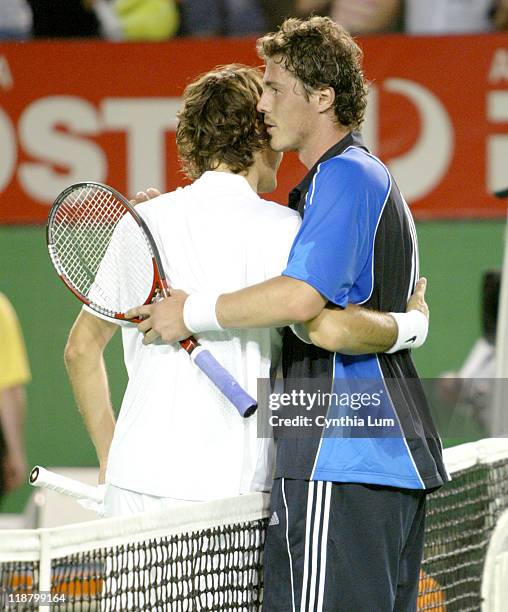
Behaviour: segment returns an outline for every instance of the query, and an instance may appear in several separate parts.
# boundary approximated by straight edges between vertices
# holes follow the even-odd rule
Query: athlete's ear
[[[335,100],[335,90],[331,87],[324,87],[316,90],[317,99],[318,103],[318,111],[322,113],[329,111],[333,107]]]

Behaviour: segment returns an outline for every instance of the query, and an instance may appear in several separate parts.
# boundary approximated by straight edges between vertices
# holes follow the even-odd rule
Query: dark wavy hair
[[[177,116],[178,120],[176,135],[176,143],[183,170],[189,178],[196,179],[206,171],[216,169],[221,163],[226,164],[232,172],[239,173],[245,171],[252,165],[255,151],[262,149],[268,145],[268,139],[261,115],[256,109],[262,90],[262,75],[257,69],[239,64],[233,64],[219,67],[199,77],[186,88],[183,94],[183,105]]]
[[[324,87],[332,87],[335,92],[334,112],[336,120],[344,127],[355,128],[359,127],[363,121],[367,100],[367,87],[361,67],[363,53],[351,36],[344,28],[327,17],[314,16],[306,20],[291,18],[285,20],[277,31],[264,36],[257,41],[257,50],[262,60],[271,59],[278,62],[300,80],[308,95],[317,89]]]

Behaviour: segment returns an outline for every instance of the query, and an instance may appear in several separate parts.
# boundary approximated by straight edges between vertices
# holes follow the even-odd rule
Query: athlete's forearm
[[[109,450],[113,436],[115,424],[115,420],[109,395],[109,388],[104,363],[102,357],[94,364],[88,358],[75,356],[66,358],[66,366],[78,408],[96,450],[97,456],[100,464],[107,462]]]
[[[346,354],[363,354],[383,352],[391,348],[397,339],[398,328],[395,319],[389,314],[370,310],[353,305],[349,305],[344,309],[333,307],[327,307],[315,318],[305,324],[310,340],[317,346],[333,352],[340,352]]]
[[[279,327],[294,323],[301,323],[317,316],[326,304],[326,300],[313,287],[302,281],[284,276],[280,276],[256,285],[231,293],[221,295],[217,302],[215,310],[218,322],[223,328]]]
[[[0,420],[7,450],[8,452],[24,454],[24,429],[26,414],[26,392],[23,385],[17,385],[0,391]]]
[[[363,354],[385,352],[394,352],[408,348],[419,348],[426,340],[429,322],[429,309],[425,299],[427,279],[423,277],[417,281],[414,291],[407,304],[406,313],[384,313],[349,304],[344,310],[333,306],[328,306],[315,318],[305,324],[306,331],[312,343],[330,351],[348,354]]]
[[[107,375],[102,352],[115,331],[115,326],[102,321],[86,313],[81,313],[72,330],[65,351],[65,363],[77,405],[96,450],[100,465],[106,464],[115,426],[115,419],[111,403]]]
[[[12,491],[23,485],[26,481],[27,471],[27,465],[24,440],[24,429],[26,406],[26,397],[24,385],[16,385],[0,392],[0,417],[6,447],[0,468],[3,474],[5,491]]]

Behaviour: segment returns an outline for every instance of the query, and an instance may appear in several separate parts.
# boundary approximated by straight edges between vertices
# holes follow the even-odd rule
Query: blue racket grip
[[[222,365],[220,365],[210,352],[206,349],[200,348],[193,350],[192,359],[196,364],[231,402],[236,408],[241,416],[246,418],[254,414],[257,408],[257,401],[248,394]]]

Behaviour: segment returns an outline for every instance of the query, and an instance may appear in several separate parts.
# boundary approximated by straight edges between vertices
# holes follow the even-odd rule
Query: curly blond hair
[[[327,17],[314,16],[306,20],[291,18],[285,20],[277,31],[261,37],[257,42],[258,55],[265,60],[270,58],[279,63],[300,80],[307,94],[322,87],[332,87],[335,92],[334,112],[337,122],[348,128],[358,128],[363,121],[367,100],[367,88],[361,67],[363,53],[351,36],[344,28]]]
[[[219,67],[199,77],[186,88],[183,94],[183,106],[178,115],[178,125],[176,133],[176,143],[183,170],[189,178],[196,179],[208,170],[214,170],[221,164],[225,164],[234,173],[245,172],[253,163],[254,153],[268,145],[268,139],[261,115],[256,109],[262,90],[262,75],[257,69],[239,64],[232,64]]]

